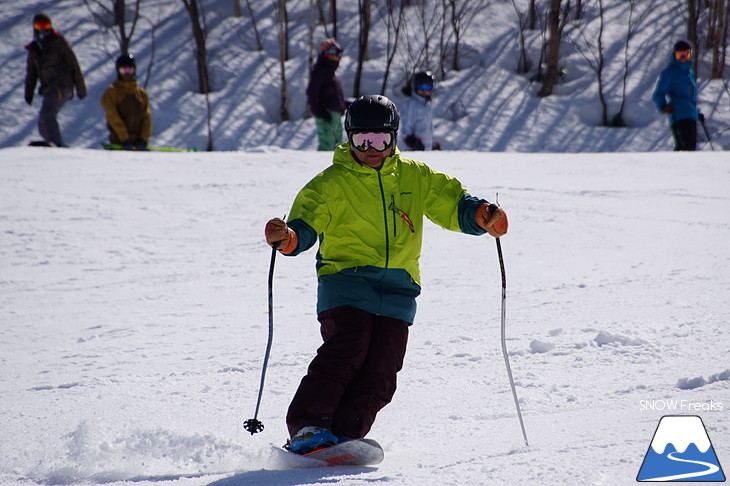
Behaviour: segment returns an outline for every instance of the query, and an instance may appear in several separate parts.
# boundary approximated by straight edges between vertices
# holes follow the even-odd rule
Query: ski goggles
[[[350,133],[350,142],[352,147],[361,152],[365,152],[370,148],[372,148],[379,152],[383,152],[392,146],[394,140],[394,136],[392,132],[383,132],[379,133],[369,132],[365,132],[361,133]]]
[[[433,89],[433,84],[431,83],[420,83],[415,85],[415,87],[417,91],[431,92]]]
[[[692,51],[688,49],[686,50],[679,50],[674,52],[675,58],[679,61],[689,61],[692,57]]]
[[[37,20],[39,21],[35,21],[33,25],[35,30],[47,30],[52,28],[52,23],[48,20]]]
[[[134,74],[135,70],[135,68],[131,66],[120,66],[118,69],[119,73],[123,75],[129,75]]]
[[[338,57],[342,57],[343,50],[339,47],[337,45],[333,45],[329,47],[324,51],[325,56],[326,55],[333,55]]]

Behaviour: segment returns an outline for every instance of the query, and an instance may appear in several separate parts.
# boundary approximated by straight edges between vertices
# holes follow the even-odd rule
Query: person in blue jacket
[[[696,151],[697,132],[696,123],[700,116],[697,106],[697,89],[693,67],[694,62],[692,45],[687,40],[680,40],[674,44],[672,56],[669,63],[661,73],[653,94],[653,100],[659,112],[668,115],[668,120],[675,142],[675,151]]]

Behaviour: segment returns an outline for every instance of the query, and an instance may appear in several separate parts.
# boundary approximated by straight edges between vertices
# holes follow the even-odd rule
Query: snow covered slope
[[[526,75],[515,74],[519,48],[517,17],[511,2],[493,2],[478,14],[462,38],[460,71],[448,70],[444,80],[439,76],[434,95],[435,136],[444,149],[507,152],[632,152],[670,150],[673,145],[665,118],[657,113],[650,96],[675,40],[686,36],[683,0],[639,1],[631,23],[644,19],[635,27],[630,45],[624,117],[630,128],[620,129],[599,127],[601,117],[595,73],[575,46],[587,42],[595,44],[598,26],[596,9],[591,2],[585,5],[586,33],[567,36],[561,52],[561,65],[567,73],[550,98],[537,98],[540,85],[528,82],[537,66],[542,40],[539,30],[528,32],[525,39],[534,70]],[[235,18],[231,0],[200,1],[206,17],[208,57],[211,76],[212,137],[214,150],[250,150],[262,147],[315,150],[316,136],[313,119],[304,117],[307,78],[309,2],[288,2],[290,33],[290,59],[286,64],[289,121],[281,123],[278,53],[272,1],[252,1],[266,50],[256,52],[251,21],[247,16]],[[0,89],[0,147],[22,146],[38,138],[36,123],[40,102],[37,95],[32,107],[26,106],[23,95],[26,55],[23,46],[32,40],[31,20],[36,11],[45,11],[72,45],[84,73],[89,93],[88,99],[69,102],[59,116],[65,139],[74,147],[97,148],[109,136],[99,99],[115,77],[114,60],[119,54],[119,45],[112,31],[95,24],[86,5],[98,2],[27,0],[20,2],[0,0],[0,77],[5,81]],[[181,1],[147,0],[141,3],[142,19],[137,23],[130,49],[137,59],[140,83],[148,88],[154,124],[153,144],[205,149],[208,143],[206,99],[196,92],[198,84],[190,22]],[[629,23],[629,1],[607,0],[603,41],[606,59],[603,76],[610,117],[620,109],[623,85],[625,40]],[[730,91],[727,80],[708,81],[709,57],[700,62],[698,96],[717,150],[730,146]],[[393,64],[385,94],[400,104],[402,84],[408,71],[427,67],[436,71],[435,59],[429,66],[415,66],[422,47],[414,7],[406,12],[411,23]],[[347,96],[353,96],[358,36],[357,2],[338,2],[339,38],[346,51],[338,71]],[[379,93],[386,66],[387,33],[375,7],[361,94]],[[315,42],[325,36],[321,25],[314,32]],[[712,150],[700,134],[700,149]],[[572,21],[566,27],[566,34],[578,25]],[[516,3],[525,9],[527,1]]]
[[[502,484],[632,485],[661,416],[668,414],[701,414],[721,464],[730,464],[730,371],[730,298],[730,167],[722,153],[639,153],[574,155],[432,152],[421,157],[434,167],[458,177],[472,193],[500,201],[510,216],[510,233],[502,239],[507,273],[507,344],[531,447],[524,446],[499,344],[500,282],[494,239],[455,234],[427,223],[422,263],[424,289],[395,399],[380,415],[370,435],[383,444],[387,458],[377,468],[290,470],[273,449],[287,438],[283,420],[288,402],[320,340],[315,315],[314,252],[277,260],[274,288],[275,337],[260,416],[267,429],[251,437],[240,425],[253,415],[267,333],[266,281],[270,251],[263,241],[264,222],[287,212],[299,187],[329,163],[329,154],[272,149],[251,153],[112,153],[86,149],[0,148],[0,484],[172,485],[345,485]]]

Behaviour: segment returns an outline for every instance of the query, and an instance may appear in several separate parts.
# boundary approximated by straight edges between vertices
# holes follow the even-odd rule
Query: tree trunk
[[[359,32],[358,55],[356,71],[353,86],[353,95],[356,99],[361,96],[361,83],[363,64],[367,56],[369,32],[371,23],[371,0],[358,0],[359,10]]]
[[[255,37],[257,49],[260,52],[264,50],[262,41],[258,30],[255,16],[250,0],[246,0],[247,9],[250,17],[251,17],[252,27]]]
[[[330,21],[332,24],[332,36],[336,39],[338,34],[337,23],[337,0],[330,0]]]
[[[390,68],[397,50],[398,43],[400,38],[400,30],[403,24],[404,9],[404,5],[402,1],[394,0],[389,0],[386,2],[387,10],[388,36],[386,66],[381,85],[380,94],[384,94],[386,89]],[[394,9],[398,8],[397,19],[394,19]],[[391,43],[391,33],[394,36]]]
[[[199,86],[198,93],[203,94],[209,93],[210,88],[207,67],[207,59],[206,36],[203,28],[201,22],[197,0],[182,0],[190,17],[194,39],[196,46],[196,62],[198,74]]]
[[[549,32],[547,62],[547,67],[542,86],[538,94],[539,97],[545,97],[551,95],[557,78],[561,38],[560,21],[560,12],[561,0],[550,0],[548,15],[548,26]]]
[[[277,31],[279,43],[280,82],[280,115],[281,121],[287,121],[290,119],[288,109],[288,100],[286,74],[286,65],[285,63],[288,58],[288,32],[286,6],[286,0],[278,0],[277,19]]]
[[[687,12],[688,16],[687,23],[687,38],[694,47],[693,55],[696,60],[699,59],[699,53],[700,51],[698,43],[697,28],[701,7],[700,0],[687,0]],[[695,76],[697,73],[698,63],[696,61],[694,66]]]

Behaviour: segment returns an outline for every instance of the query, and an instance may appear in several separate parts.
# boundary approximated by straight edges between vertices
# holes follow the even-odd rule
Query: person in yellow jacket
[[[121,145],[124,150],[147,150],[149,139],[152,133],[151,114],[147,92],[136,84],[136,62],[132,54],[126,54],[119,57],[116,62],[117,78],[105,92],[100,101],[106,115],[110,143]]]
[[[508,222],[505,212],[495,205],[467,193],[459,181],[420,162],[402,157],[396,146],[400,118],[395,104],[384,96],[368,95],[355,100],[345,113],[345,129],[349,140],[335,148],[332,165],[312,179],[296,196],[287,221],[275,218],[266,223],[265,232],[266,242],[286,255],[294,256],[310,248],[318,241],[317,266],[318,283],[317,314],[324,343],[318,350],[289,407],[286,420],[290,436],[287,447],[291,452],[302,454],[349,439],[362,438],[368,433],[378,412],[391,401],[396,389],[396,374],[402,367],[409,327],[414,321],[417,297],[421,291],[418,259],[421,252],[424,216],[446,229],[473,235],[489,234],[497,238],[507,233]]]

